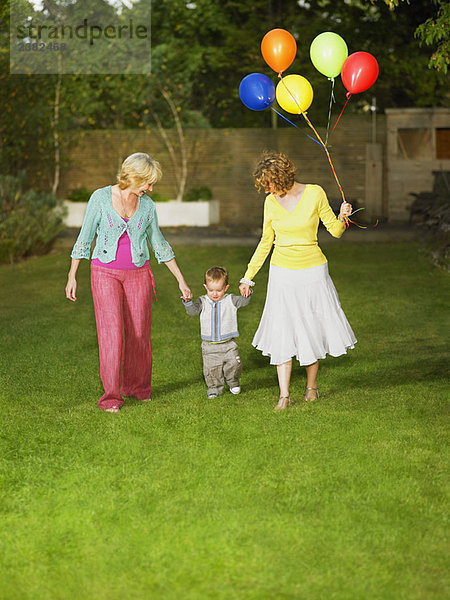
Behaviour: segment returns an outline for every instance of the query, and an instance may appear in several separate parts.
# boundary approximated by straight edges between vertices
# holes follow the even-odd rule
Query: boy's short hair
[[[205,285],[208,281],[217,281],[224,280],[225,285],[228,285],[228,272],[224,267],[216,266],[207,270],[204,277],[204,281]]]

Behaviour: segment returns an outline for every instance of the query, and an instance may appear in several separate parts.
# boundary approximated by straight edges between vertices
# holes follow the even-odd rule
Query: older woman
[[[265,201],[263,230],[261,239],[252,257],[240,286],[241,294],[247,298],[254,283],[252,279],[262,266],[271,249],[275,246],[271,259],[266,302],[259,326],[253,340],[254,346],[270,357],[270,363],[276,365],[280,391],[279,401],[275,409],[280,410],[290,406],[289,390],[293,356],[306,368],[307,382],[304,401],[313,401],[318,398],[317,377],[319,362],[327,353],[337,357],[356,344],[356,338],[341,308],[337,293],[328,272],[327,260],[317,244],[317,233],[320,219],[331,235],[339,239],[345,230],[344,217],[352,212],[352,206],[345,202],[341,203],[339,218],[333,213],[323,189],[317,185],[300,183],[295,180],[295,166],[285,155],[280,153],[264,153],[253,174],[258,190],[262,187],[268,195]]]
[[[76,275],[81,259],[89,259],[92,241],[97,232],[96,244],[92,254],[91,281],[99,344],[100,374],[105,392],[98,402],[99,408],[109,412],[118,412],[123,404],[122,396],[132,396],[144,402],[151,399],[152,354],[150,336],[153,293],[156,299],[154,278],[149,262],[148,239],[158,263],[165,263],[178,282],[182,297],[186,301],[191,299],[192,295],[176,262],[173,251],[159,229],[155,205],[147,194],[161,175],[159,162],[144,153],[134,153],[123,162],[117,177],[117,184],[104,187],[94,191],[88,203],[83,224],[71,255],[72,259],[65,295],[69,300],[76,301]]]

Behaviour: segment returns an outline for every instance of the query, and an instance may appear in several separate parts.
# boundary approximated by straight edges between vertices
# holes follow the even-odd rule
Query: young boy
[[[201,336],[202,342],[203,370],[207,388],[208,398],[217,398],[223,391],[225,381],[232,394],[239,394],[241,390],[239,380],[242,369],[237,343],[234,338],[238,336],[237,315],[238,308],[245,306],[250,302],[251,296],[247,298],[226,293],[229,287],[228,282],[228,273],[224,267],[212,267],[205,273],[204,284],[207,293],[194,301],[183,301],[187,314],[194,316],[200,314]]]

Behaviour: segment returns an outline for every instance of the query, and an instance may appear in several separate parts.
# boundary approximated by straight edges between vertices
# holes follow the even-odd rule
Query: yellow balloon
[[[281,108],[290,113],[295,114],[299,114],[307,110],[311,104],[313,99],[313,90],[311,85],[307,79],[300,75],[292,74],[282,78],[276,88],[276,99]]]

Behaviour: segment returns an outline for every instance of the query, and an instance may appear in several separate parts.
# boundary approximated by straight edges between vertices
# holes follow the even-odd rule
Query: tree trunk
[[[181,201],[184,195],[184,192],[187,180],[187,155],[184,134],[182,127],[181,121],[179,117],[177,108],[174,103],[170,95],[165,90],[161,88],[161,92],[171,109],[176,125],[180,146],[181,167],[178,180],[178,185],[177,200]]]
[[[55,165],[54,170],[54,175],[52,188],[52,192],[55,196],[58,189],[60,177],[60,153],[59,130],[59,119],[60,99],[62,79],[61,56],[62,55],[58,54],[58,72],[55,91],[54,111],[53,118],[53,128],[54,150],[54,161]]]

